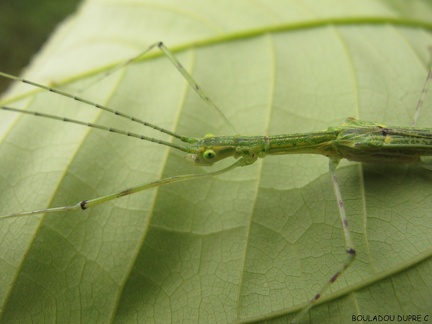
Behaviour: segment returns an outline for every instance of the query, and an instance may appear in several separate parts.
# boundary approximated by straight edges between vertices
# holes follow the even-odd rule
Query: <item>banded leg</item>
[[[49,213],[53,213],[73,211],[85,210],[95,206],[118,198],[164,185],[174,183],[216,176],[227,172],[239,167],[250,165],[256,161],[254,160],[248,160],[241,158],[226,168],[216,171],[203,174],[189,174],[169,177],[157,181],[128,188],[116,193],[88,200],[81,201],[73,205],[34,210],[8,214],[4,215],[0,215],[0,219],[12,218],[26,216]]]
[[[344,204],[337,179],[336,170],[339,160],[329,160],[329,170],[332,180],[333,187],[337,202],[345,240],[345,251],[347,254],[347,259],[343,263],[339,269],[335,272],[327,282],[319,291],[308,303],[294,318],[291,323],[296,323],[313,307],[316,302],[325,292],[337,279],[340,275],[344,273],[349,266],[351,265],[355,258],[356,254],[354,245],[348,225],[348,221]]]
[[[417,105],[413,120],[413,126],[414,128],[417,124],[418,118],[420,114],[421,109],[423,105],[424,99],[427,93],[428,87],[432,79],[432,69],[430,69],[428,74],[423,88],[421,94],[420,98]]]
[[[145,51],[113,68],[113,69],[103,74],[99,79],[95,80],[92,84],[97,82],[106,77],[132,63],[138,61],[149,52],[157,46],[162,52],[171,62],[177,69],[187,81],[194,90],[210,107],[216,111],[229,127],[230,127],[234,134],[238,134],[234,126],[229,120],[210,98],[206,94],[193,78],[182,65],[175,57],[173,53],[161,42],[157,42],[149,46]]]

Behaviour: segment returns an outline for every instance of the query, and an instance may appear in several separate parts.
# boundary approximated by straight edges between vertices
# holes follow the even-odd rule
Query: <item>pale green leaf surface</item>
[[[0,320],[6,323],[29,322],[174,322],[178,323],[287,322],[335,272],[345,257],[343,234],[324,156],[270,156],[252,166],[211,179],[171,185],[120,199],[87,211],[2,220],[0,224]],[[428,46],[432,44],[432,8],[429,1],[99,1],[86,1],[79,12],[61,26],[25,74],[34,81],[53,83],[83,96],[186,135],[229,134],[229,127],[193,92],[170,63],[156,52],[88,88],[91,80],[118,63],[139,53],[155,41],[163,40],[241,133],[254,135],[314,131],[341,124],[348,116],[394,125],[409,125],[427,73]],[[432,176],[430,171],[411,166],[376,166],[345,162],[337,170],[358,256],[352,267],[335,284],[303,320],[323,323],[350,322],[353,315],[404,314],[430,315],[432,307],[431,278],[432,230]],[[1,111],[0,116],[0,214],[71,204],[172,175],[205,172],[183,160],[182,154],[165,147],[83,127]],[[57,114],[166,138],[156,132],[136,126],[54,94],[40,92],[20,84],[7,95],[8,105]],[[427,97],[420,125],[432,127],[432,101]]]

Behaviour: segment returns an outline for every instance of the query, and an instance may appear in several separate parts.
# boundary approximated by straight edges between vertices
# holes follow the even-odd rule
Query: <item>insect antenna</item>
[[[179,139],[184,142],[191,143],[196,142],[196,139],[191,137],[183,136],[156,125],[132,116],[111,108],[71,94],[58,89],[53,88],[22,78],[11,75],[6,73],[0,72],[0,76],[37,87],[48,91],[88,105],[94,108],[99,109],[142,125],[151,128]],[[89,123],[80,122],[75,120],[74,121],[64,118],[52,115],[44,114],[32,111],[34,112],[27,112],[27,114],[71,122],[73,123],[85,125],[89,126]],[[0,109],[22,113],[26,113],[27,111],[3,106]],[[146,140],[156,142],[156,139],[149,140],[153,138],[143,136]],[[105,129],[102,127],[95,127],[96,128]]]

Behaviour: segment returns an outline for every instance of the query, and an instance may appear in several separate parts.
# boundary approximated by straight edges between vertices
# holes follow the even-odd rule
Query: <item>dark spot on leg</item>
[[[84,210],[88,208],[86,206],[87,202],[87,201],[85,200],[81,202],[80,205],[81,209]]]
[[[128,195],[132,193],[131,189],[127,189],[123,191],[118,194],[118,197],[122,197]]]
[[[338,272],[334,274],[329,281],[330,283],[334,283],[337,279],[340,274],[340,272]]]
[[[356,251],[354,249],[350,248],[346,250],[347,253],[353,256],[356,256]]]

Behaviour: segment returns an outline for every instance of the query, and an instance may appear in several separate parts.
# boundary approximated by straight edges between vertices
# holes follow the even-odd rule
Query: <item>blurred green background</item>
[[[6,0],[0,1],[0,71],[15,75],[19,75],[22,68],[28,64],[33,54],[37,53],[56,26],[59,23],[67,16],[73,13],[79,4],[80,0],[17,0],[10,1]],[[3,92],[9,83],[9,80],[0,77],[0,93]]]

